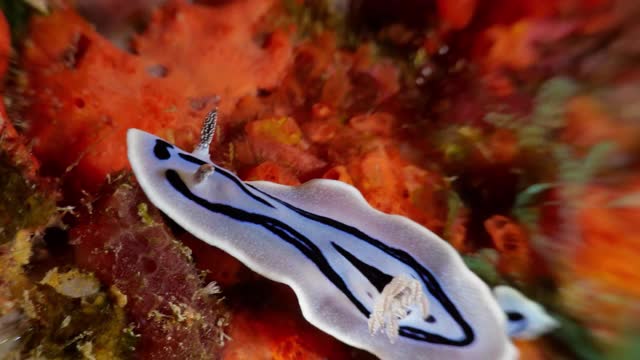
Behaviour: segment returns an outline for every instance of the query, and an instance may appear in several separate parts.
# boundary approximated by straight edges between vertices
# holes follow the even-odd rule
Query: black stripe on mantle
[[[454,340],[416,328],[408,326],[401,326],[398,335],[420,341],[438,344],[463,347],[470,344],[475,340],[475,335],[472,329],[443,291],[432,274],[407,253],[401,250],[390,247],[378,240],[372,238],[355,228],[335,220],[305,211],[272,196],[256,188],[250,184],[243,183],[234,176],[229,174],[235,180],[267,196],[302,216],[348,234],[373,246],[405,264],[418,274],[432,296],[438,300],[462,330],[464,335],[461,340]],[[193,194],[180,177],[176,170],[166,170],[166,178],[171,186],[189,200],[212,212],[227,216],[237,221],[254,224],[262,227],[295,247],[315,264],[318,268],[354,305],[366,318],[371,314],[366,308],[349,289],[345,282],[331,266],[319,248],[313,242],[296,230],[277,219],[263,215],[249,212],[224,204],[212,203]],[[204,163],[198,159],[191,156],[180,156],[184,160],[197,164]],[[254,199],[264,204],[267,201],[254,194],[251,194]],[[216,171],[223,169],[216,167]]]

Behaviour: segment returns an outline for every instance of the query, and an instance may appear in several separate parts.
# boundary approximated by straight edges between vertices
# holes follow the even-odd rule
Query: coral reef
[[[216,104],[222,115],[212,147],[212,159],[247,180],[268,180],[292,186],[317,177],[334,179],[355,185],[374,208],[408,217],[440,234],[462,254],[468,266],[490,285],[510,284],[548,308],[562,326],[543,339],[516,342],[523,359],[563,358],[594,359],[638,357],[639,277],[636,221],[640,213],[638,180],[640,133],[637,3],[633,0],[491,1],[469,0],[430,1],[414,0],[391,6],[386,1],[168,1],[161,6],[154,0],[119,6],[120,1],[0,1],[0,73],[4,75],[0,119],[0,357],[95,358],[167,357],[184,358],[366,359],[369,355],[340,343],[304,322],[290,291],[259,277],[230,256],[197,240],[161,215],[146,199],[129,173],[124,136],[130,126],[152,132],[188,149],[196,145],[202,118]],[[146,12],[132,23],[130,15]]]

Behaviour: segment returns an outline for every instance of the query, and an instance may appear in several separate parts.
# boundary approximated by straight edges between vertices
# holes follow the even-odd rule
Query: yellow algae
[[[58,268],[54,268],[48,272],[40,282],[41,284],[48,285],[55,289],[60,294],[73,298],[79,298],[96,294],[100,288],[100,282],[91,274],[83,273],[76,269],[71,270],[65,273],[59,273]]]

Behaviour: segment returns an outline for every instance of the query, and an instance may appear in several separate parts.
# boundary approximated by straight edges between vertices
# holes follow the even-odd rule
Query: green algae
[[[41,191],[38,186],[25,178],[21,170],[10,163],[6,157],[0,154],[0,244],[6,243],[14,238],[17,232],[21,229],[29,229],[41,227],[47,224],[56,213],[56,209],[55,196]]]
[[[27,298],[35,312],[36,318],[31,320],[31,328],[24,336],[23,348],[29,356],[37,358],[42,357],[49,359],[80,359],[84,358],[105,359],[120,359],[130,357],[137,341],[135,334],[131,331],[127,331],[129,326],[123,309],[114,303],[104,291],[79,299],[75,299],[62,295],[49,286],[43,285],[38,285],[27,292]]]

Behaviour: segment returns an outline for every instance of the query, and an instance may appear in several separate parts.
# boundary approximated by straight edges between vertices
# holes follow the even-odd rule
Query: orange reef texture
[[[30,126],[26,135],[33,139],[34,152],[38,158],[45,160],[45,173],[59,175],[66,173],[72,187],[95,191],[109,173],[127,168],[125,133],[128,128],[135,127],[169,138],[181,146],[192,146],[197,137],[204,114],[221,98],[220,110],[228,113],[239,97],[254,92],[259,88],[272,88],[282,77],[286,66],[290,63],[292,50],[288,36],[280,31],[273,31],[262,41],[255,40],[257,23],[274,3],[267,0],[255,2],[236,2],[219,10],[210,7],[180,3],[172,4],[155,13],[146,32],[137,38],[134,45],[136,56],[118,49],[71,9],[54,11],[50,16],[38,17],[32,22],[30,36],[25,42],[22,67],[27,71],[32,104],[25,113]]]
[[[640,179],[636,177],[627,180],[619,187],[591,186],[584,190],[583,203],[576,216],[576,226],[582,240],[568,260],[568,272],[562,276],[564,301],[568,304],[568,308],[574,316],[584,319],[587,325],[599,337],[610,343],[619,342],[620,329],[632,329],[637,326],[637,320],[640,316],[640,271],[638,267],[637,257],[640,252],[640,244],[637,240],[640,212],[637,207],[640,193]]]
[[[329,178],[355,185],[371,205],[385,212],[407,216],[443,236],[470,261],[470,267],[490,283],[514,284],[561,316],[564,326],[546,339],[516,342],[525,360],[566,357],[601,359],[639,330],[640,276],[637,223],[640,219],[640,145],[638,69],[637,20],[640,9],[632,0],[493,1],[483,0],[410,1],[385,12],[391,5],[380,0],[351,2],[368,36],[342,29],[313,8],[322,2],[264,0],[212,1],[207,4],[171,0],[153,11],[144,30],[135,35],[127,51],[115,45],[64,1],[57,2],[49,15],[33,15],[26,35],[14,48],[19,50],[6,94],[15,129],[0,103],[0,148],[11,165],[25,168],[18,176],[39,183],[42,174],[57,183],[63,195],[60,205],[74,206],[33,226],[32,233],[48,224],[65,236],[39,235],[32,242],[41,246],[39,261],[28,269],[40,276],[58,262],[92,271],[126,313],[136,337],[135,347],[138,357],[173,356],[177,358],[212,357],[226,359],[367,359],[371,355],[352,349],[305,323],[290,289],[265,280],[228,255],[196,239],[161,216],[146,199],[129,173],[124,132],[135,126],[189,149],[196,144],[203,116],[216,104],[221,112],[211,159],[248,180],[267,180],[294,186],[313,178]],[[11,39],[5,22],[0,22],[0,73],[7,73]],[[225,300],[204,284],[215,281],[222,289]],[[603,155],[597,152],[606,141],[615,145]],[[63,250],[46,248],[70,240]],[[103,4],[117,19],[117,8]]]

